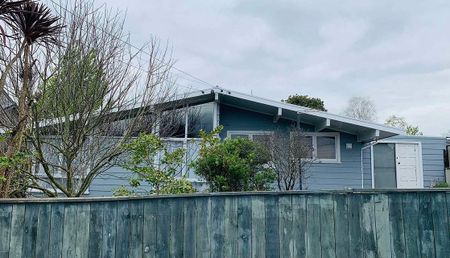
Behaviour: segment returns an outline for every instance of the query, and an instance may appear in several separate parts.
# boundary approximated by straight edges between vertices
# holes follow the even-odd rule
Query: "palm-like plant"
[[[21,85],[15,91],[17,96],[18,116],[18,123],[12,130],[11,138],[8,141],[8,148],[6,154],[8,158],[12,157],[22,149],[23,138],[25,134],[29,121],[31,109],[30,104],[32,101],[32,79],[31,72],[33,64],[33,56],[32,46],[36,44],[46,44],[44,45],[58,44],[58,35],[63,26],[58,22],[59,18],[52,15],[49,8],[42,4],[35,2],[31,1],[24,1],[20,4],[10,9],[2,15],[5,21],[16,34],[12,36],[19,42],[20,46],[19,50],[3,72],[0,82],[0,89],[4,87],[6,75],[19,57],[21,60],[22,68]],[[0,170],[0,176],[4,178],[0,186],[0,197],[9,197],[11,182],[14,174],[13,170],[7,168]],[[4,0],[0,0],[6,6],[8,2]]]
[[[0,0],[0,19],[4,20],[4,15],[9,13],[13,11],[21,5],[30,0],[13,1],[5,0]],[[4,43],[6,40],[6,34],[4,29],[0,24],[0,32],[3,37]]]
[[[26,43],[30,45],[37,42],[52,43],[57,43],[57,36],[62,28],[63,26],[57,22],[60,18],[52,15],[50,9],[43,4],[30,1],[24,1],[19,7],[14,9],[6,14],[6,21],[14,30],[20,33]]]

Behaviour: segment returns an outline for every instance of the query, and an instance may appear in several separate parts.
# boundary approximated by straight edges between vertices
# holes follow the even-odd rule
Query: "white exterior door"
[[[421,164],[421,158],[419,148],[419,144],[413,143],[397,143],[395,147],[396,159],[396,170],[397,188],[423,188],[423,178]]]

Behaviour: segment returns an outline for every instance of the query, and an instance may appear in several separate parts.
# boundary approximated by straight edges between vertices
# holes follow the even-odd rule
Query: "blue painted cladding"
[[[363,173],[361,171],[361,149],[363,145],[357,142],[356,136],[340,132],[340,141],[341,163],[323,163],[315,164],[308,170],[305,188],[310,189],[319,189],[324,190],[328,189],[361,188],[362,182],[365,188],[371,188],[370,148],[363,151],[362,167]],[[219,123],[225,127],[220,135],[224,139],[228,131],[232,130],[259,131],[269,131],[279,129],[287,129],[295,124],[293,121],[281,119],[276,123],[273,122],[273,115],[263,114],[253,112],[225,105],[220,105],[220,119]],[[429,187],[434,181],[444,180],[444,169],[443,152],[445,145],[445,139],[436,137],[396,136],[386,140],[406,141],[411,142],[422,142],[422,147],[424,178],[424,183],[425,187]],[[112,189],[124,185],[128,185],[128,177],[132,174],[127,171],[119,167],[114,167],[95,179],[90,188],[90,196],[108,196],[112,195]],[[315,129],[311,126],[302,124],[302,128],[308,131]],[[352,149],[346,149],[346,143],[352,143]]]
[[[109,169],[95,178],[89,189],[89,196],[95,197],[100,196],[111,196],[113,192],[113,189],[117,188],[121,186],[129,186],[129,182],[128,180],[132,173],[120,167],[115,166]]]
[[[223,140],[227,135],[227,131],[234,130],[261,131],[268,131],[278,129],[288,129],[292,126],[295,126],[295,122],[289,120],[283,119],[279,119],[277,123],[273,123],[274,116],[258,113],[237,108],[221,104],[220,107],[220,113],[219,124],[223,126],[223,130],[220,135]],[[309,131],[313,129],[313,127],[306,125],[302,124],[302,128]]]
[[[446,144],[446,139],[442,137],[411,136],[394,136],[385,140],[393,140],[401,142],[420,142],[422,146],[422,157],[423,167],[424,183],[424,187],[428,187],[432,186],[433,182],[441,181],[445,180],[444,155],[444,151]]]
[[[306,184],[307,189],[317,189],[321,190],[332,189],[357,188],[361,188],[361,152],[362,144],[357,142],[356,136],[345,133],[340,133],[340,139],[341,163],[321,163],[313,164],[307,174]],[[352,143],[352,149],[346,149],[346,143]]]
[[[356,188],[361,188],[361,152],[362,144],[357,142],[356,136],[345,133],[340,133],[341,163],[327,163],[313,164],[307,174],[306,183],[305,187],[308,189],[333,189]],[[273,116],[264,114],[257,113],[224,105],[220,105],[220,119],[219,123],[224,126],[221,136],[222,138],[226,137],[228,131],[232,130],[263,131],[268,131],[278,129],[286,129],[296,124],[292,121],[281,119],[276,123],[273,122]],[[307,131],[311,131],[315,128],[309,125],[301,124],[302,128]],[[346,143],[352,143],[352,149],[346,149]]]

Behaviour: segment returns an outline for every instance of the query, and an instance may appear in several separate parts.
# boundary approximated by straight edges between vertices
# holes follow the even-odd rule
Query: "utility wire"
[[[95,24],[91,23],[90,24],[90,25],[97,29],[99,29],[113,37],[117,39],[131,47],[151,57],[152,55],[148,52],[134,45],[129,42],[122,39],[106,31],[102,28],[98,28]],[[197,82],[201,83],[208,86],[209,87],[214,87],[216,86],[202,79],[174,66],[172,68],[180,73],[193,79]],[[78,16],[73,11],[69,10],[65,7],[58,3],[53,0],[49,0],[54,4],[56,5],[60,8],[72,14],[73,15]],[[143,70],[142,68],[136,68],[138,69]],[[192,82],[192,80],[185,79]],[[160,61],[162,60],[157,60]]]

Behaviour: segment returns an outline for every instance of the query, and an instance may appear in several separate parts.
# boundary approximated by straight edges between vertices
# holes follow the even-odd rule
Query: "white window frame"
[[[301,136],[308,136],[312,137],[313,151],[313,161],[319,163],[341,163],[340,139],[340,132],[304,132]],[[334,137],[336,139],[335,143],[335,147],[336,159],[321,159],[317,158],[317,136]],[[273,131],[268,131],[246,130],[232,130],[227,132],[227,138],[231,138],[232,135],[247,135],[250,140],[253,140],[253,135],[269,135],[273,134]]]
[[[249,139],[253,141],[253,136],[256,135],[272,135],[273,133],[273,131],[259,131],[255,130],[251,131],[247,130],[243,131],[237,130],[232,130],[227,132],[227,138],[231,138],[233,134],[234,135],[247,135]]]
[[[341,163],[340,141],[340,133],[338,132],[305,132],[301,134],[304,136],[312,137],[313,156],[313,160],[314,162],[323,163]],[[322,137],[320,136],[329,137],[335,137],[335,148],[336,158],[334,159],[321,159],[317,157],[317,137]]]

